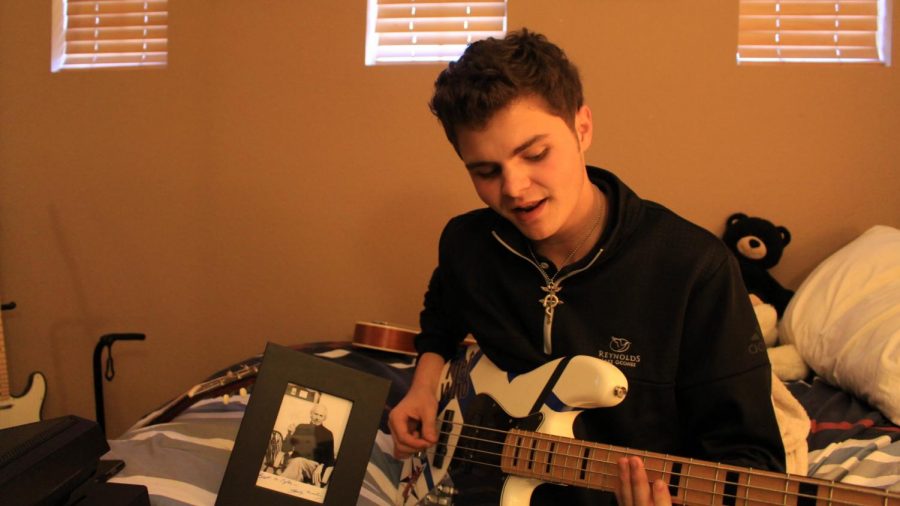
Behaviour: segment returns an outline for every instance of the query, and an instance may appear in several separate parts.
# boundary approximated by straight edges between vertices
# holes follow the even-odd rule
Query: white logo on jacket
[[[631,342],[623,338],[612,336],[609,346],[610,350],[617,353],[625,353],[631,347]]]
[[[610,351],[602,350],[598,350],[598,357],[618,366],[630,367],[635,368],[641,361],[641,356],[638,354],[625,354],[631,348],[632,344],[629,340],[611,335],[608,347]]]

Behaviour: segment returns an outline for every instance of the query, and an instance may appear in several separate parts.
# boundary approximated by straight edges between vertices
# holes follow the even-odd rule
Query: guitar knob
[[[453,502],[451,496],[446,496],[438,494],[428,494],[423,502],[424,504],[431,505],[448,506],[452,506]]]
[[[437,488],[440,493],[447,496],[453,496],[458,494],[458,490],[451,485],[441,484]]]
[[[615,386],[613,392],[614,396],[618,398],[624,398],[627,394],[628,389],[624,386]]]

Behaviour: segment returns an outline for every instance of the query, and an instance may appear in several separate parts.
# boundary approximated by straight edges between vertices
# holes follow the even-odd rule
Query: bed
[[[103,459],[120,459],[126,462],[125,469],[110,481],[120,483],[147,485],[153,505],[198,505],[214,503],[244,413],[252,391],[256,371],[261,363],[262,356],[256,356],[216,372],[198,385],[214,383],[224,379],[228,384],[214,391],[215,397],[199,396],[189,401],[183,396],[170,402],[144,417],[120,437],[109,441],[111,450]],[[401,399],[411,381],[415,362],[411,356],[358,346],[348,342],[318,342],[294,346],[296,350],[389,379],[392,385],[385,405],[392,406]],[[358,504],[365,505],[393,505],[398,490],[404,463],[392,457],[392,444],[387,425],[387,411],[386,407],[372,449]]]
[[[900,491],[900,324],[900,231],[889,227],[874,227],[827,259],[801,285],[779,325],[784,341],[794,344],[815,373],[805,380],[784,383],[809,417],[807,475],[890,493],[892,502]],[[211,374],[201,385],[223,383],[207,395],[183,396],[145,416],[119,438],[109,442],[111,450],[104,458],[125,460],[126,466],[111,482],[147,485],[153,505],[214,504],[262,357],[253,357]],[[414,357],[357,346],[349,342],[318,342],[295,346],[296,350],[389,379],[392,384],[357,501],[362,505],[396,505],[410,469],[392,456],[392,443],[386,423],[387,410],[401,399],[411,380],[414,367]]]

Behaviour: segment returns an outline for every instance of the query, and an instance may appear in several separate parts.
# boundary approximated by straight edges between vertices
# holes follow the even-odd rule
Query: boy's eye
[[[544,148],[536,153],[528,153],[524,155],[524,159],[535,162],[539,161],[545,158],[549,151],[549,148]]]
[[[495,176],[500,173],[500,169],[497,167],[482,167],[471,171],[474,176],[481,178],[490,178]]]

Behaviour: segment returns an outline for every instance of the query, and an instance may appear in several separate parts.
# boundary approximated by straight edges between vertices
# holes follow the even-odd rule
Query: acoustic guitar
[[[46,379],[42,373],[34,372],[29,376],[28,383],[23,394],[19,396],[11,395],[3,329],[2,318],[0,316],[0,429],[41,421],[41,414],[47,387]]]
[[[418,355],[414,345],[414,339],[421,332],[418,328],[378,321],[360,321],[355,324],[353,345],[360,347],[401,354],[414,357]],[[468,346],[476,344],[474,339],[470,334],[462,342],[461,346]]]
[[[479,490],[478,501],[505,506],[528,505],[534,489],[546,482],[612,492],[618,479],[617,461],[624,456],[642,457],[650,481],[661,479],[667,484],[675,504],[764,506],[769,505],[847,505],[900,506],[900,494],[878,489],[666,455],[580,440],[573,437],[572,424],[581,409],[614,407],[625,398],[628,386],[626,378],[614,365],[595,357],[583,355],[555,360],[525,374],[511,375],[498,368],[476,347],[469,347],[462,358],[447,363],[442,374],[439,394],[438,443],[423,454],[411,457],[404,470],[409,484],[403,492],[403,503],[407,506],[433,503],[439,490],[458,495],[459,503],[466,505],[473,497],[466,497],[465,475],[480,467],[496,470],[477,481],[468,480],[468,486]],[[454,499],[445,496],[439,498],[445,505]],[[500,495],[485,500],[484,493]],[[484,483],[494,475],[497,483]]]
[[[417,356],[414,344],[414,338],[420,331],[415,328],[378,321],[362,321],[355,324],[353,340],[353,345],[359,347],[411,356]]]
[[[138,428],[150,423],[164,423],[170,421],[200,400],[224,396],[223,400],[226,404],[229,398],[229,394],[237,390],[242,394],[246,394],[246,388],[254,383],[259,372],[260,366],[258,362],[248,364],[242,364],[237,368],[226,372],[216,377],[193,386],[187,392],[172,400],[160,408],[142,418],[133,428]]]
[[[200,400],[221,396],[250,386],[255,382],[260,367],[260,363],[246,363],[235,369],[227,371],[223,374],[196,385],[183,394],[143,417],[133,428],[137,428],[150,424],[169,422]],[[377,350],[414,356],[413,339],[418,331],[411,328],[379,322],[357,322],[355,330],[354,345]]]

